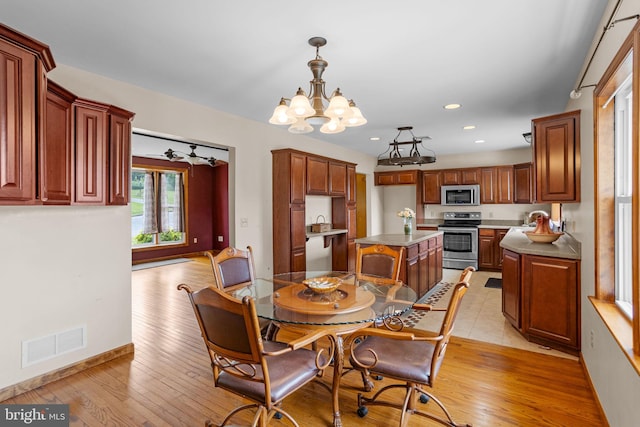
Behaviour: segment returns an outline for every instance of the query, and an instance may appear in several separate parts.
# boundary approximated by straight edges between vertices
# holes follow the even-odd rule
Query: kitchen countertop
[[[581,259],[581,243],[574,238],[570,234],[566,233],[553,243],[536,243],[529,240],[523,231],[533,231],[534,227],[512,227],[502,240],[500,246],[505,249],[521,254],[537,255],[542,256],[577,260]]]
[[[443,234],[443,231],[414,231],[411,235],[399,234],[384,234],[359,238],[355,240],[356,243],[365,244],[383,244],[389,246],[402,246],[407,247],[416,244],[433,237]]]

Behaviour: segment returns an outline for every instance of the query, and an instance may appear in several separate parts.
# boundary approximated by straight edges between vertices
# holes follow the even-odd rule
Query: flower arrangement
[[[406,207],[402,210],[397,212],[397,216],[408,219],[414,218],[416,214],[415,213],[413,210],[407,207]]]

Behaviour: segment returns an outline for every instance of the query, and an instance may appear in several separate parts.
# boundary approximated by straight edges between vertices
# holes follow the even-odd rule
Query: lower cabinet
[[[521,296],[520,273],[520,255],[505,249],[503,254],[502,275],[502,311],[504,316],[515,328],[520,329]]]
[[[535,342],[573,354],[578,354],[580,347],[580,331],[579,327],[580,307],[579,301],[580,287],[580,261],[523,254],[505,250],[503,268],[503,315],[530,341]]]
[[[502,268],[503,251],[499,244],[507,233],[509,229],[503,229],[479,228],[478,257],[478,265],[479,269],[483,270],[500,271]]]

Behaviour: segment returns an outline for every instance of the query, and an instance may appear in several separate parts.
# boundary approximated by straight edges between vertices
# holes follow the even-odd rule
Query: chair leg
[[[420,387],[414,384],[413,388],[414,394],[414,398],[419,394],[428,396],[428,400],[435,402],[440,408],[446,416],[446,419],[418,409],[414,407],[412,412],[418,415],[428,418],[437,422],[441,424],[453,427],[471,427],[471,424],[464,423],[460,424],[456,423],[452,418],[449,412],[446,408],[443,403],[432,394],[426,391]]]

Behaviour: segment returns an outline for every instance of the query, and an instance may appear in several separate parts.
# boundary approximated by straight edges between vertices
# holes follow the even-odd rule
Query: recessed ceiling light
[[[485,140],[478,140],[474,141],[476,144],[486,143],[485,142]]]
[[[371,142],[372,141],[376,141],[380,140],[380,137],[370,137]]]
[[[448,104],[444,106],[445,109],[450,110],[457,109],[461,107],[461,105],[456,103],[451,103],[453,104]]]
[[[476,128],[476,126],[474,125],[467,125],[463,127],[463,130],[471,130]]]

